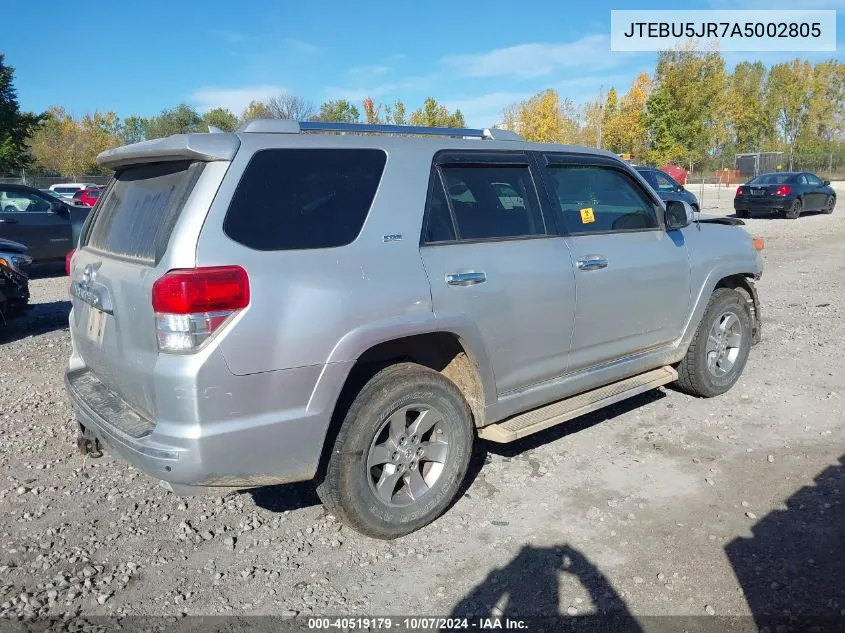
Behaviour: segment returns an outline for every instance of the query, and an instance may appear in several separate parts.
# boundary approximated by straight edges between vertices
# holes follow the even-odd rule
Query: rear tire
[[[474,434],[472,416],[468,404],[455,384],[438,372],[413,363],[400,363],[383,369],[370,379],[357,395],[345,416],[331,451],[325,473],[317,488],[318,495],[328,510],[336,514],[347,524],[365,535],[381,539],[393,539],[417,530],[435,519],[448,507],[457,494],[468,467]]]
[[[750,217],[750,213],[747,209],[744,209],[740,210],[736,210],[736,216],[739,218],[748,218]]]
[[[801,214],[803,206],[802,200],[800,198],[796,198],[792,203],[785,213],[785,217],[788,219],[798,219]]]
[[[713,293],[694,337],[684,358],[677,367],[678,375],[677,385],[683,391],[691,395],[702,397],[713,397],[726,392],[735,384],[744,369],[752,343],[752,318],[745,296],[733,289],[718,288]]]
[[[825,206],[823,209],[823,214],[832,214],[836,203],[836,196],[829,196]]]

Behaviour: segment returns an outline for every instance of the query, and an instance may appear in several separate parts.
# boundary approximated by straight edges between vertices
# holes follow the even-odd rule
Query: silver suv
[[[184,495],[209,487],[245,488],[314,479],[324,504],[357,530],[374,537],[393,538],[416,530],[442,513],[457,495],[476,437],[506,443],[671,381],[688,393],[708,397],[723,393],[737,381],[761,326],[754,280],[763,272],[762,245],[729,218],[696,218],[685,202],[662,203],[648,183],[616,156],[602,150],[525,142],[512,132],[256,120],[236,132],[180,135],[106,151],[98,162],[116,173],[84,229],[70,264],[72,353],[65,381],[78,416],[82,452],[108,450]]]

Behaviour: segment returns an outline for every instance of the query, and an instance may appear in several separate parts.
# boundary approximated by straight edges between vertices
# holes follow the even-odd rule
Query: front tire
[[[719,288],[714,291],[686,355],[677,367],[679,388],[688,394],[701,397],[713,397],[726,392],[735,384],[744,369],[750,350],[753,336],[751,315],[746,298],[738,291],[726,288]]]
[[[788,219],[798,219],[801,214],[803,206],[802,200],[800,198],[796,198],[792,203],[785,213],[785,217]]]
[[[383,369],[370,379],[357,395],[345,416],[333,446],[324,477],[318,484],[317,492],[326,508],[337,515],[347,524],[365,535],[381,539],[393,539],[417,530],[435,519],[447,508],[457,494],[468,467],[474,434],[471,410],[455,384],[438,372],[413,363],[400,363]]]
[[[829,196],[826,204],[823,210],[823,214],[832,214],[836,203],[836,196]]]

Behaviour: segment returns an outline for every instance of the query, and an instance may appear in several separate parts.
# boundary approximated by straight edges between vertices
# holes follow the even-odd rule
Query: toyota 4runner
[[[85,227],[69,266],[73,308],[69,319],[73,348],[65,383],[79,419],[81,451],[111,451],[181,495],[211,487],[244,488],[314,479],[324,504],[355,529],[377,538],[394,538],[434,520],[456,498],[476,438],[507,443],[668,382],[695,396],[723,394],[737,381],[760,331],[760,311],[753,281],[763,272],[762,244],[729,218],[699,218],[684,201],[664,204],[641,176],[612,153],[589,148],[525,142],[513,132],[255,120],[237,132],[179,135],[108,150],[97,161],[116,172]]]

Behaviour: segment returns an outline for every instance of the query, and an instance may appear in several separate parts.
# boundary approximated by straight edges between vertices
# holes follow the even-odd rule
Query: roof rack
[[[464,128],[448,128],[415,126],[328,122],[316,121],[298,121],[286,119],[256,119],[247,122],[240,127],[238,132],[253,133],[297,134],[303,132],[377,133],[388,134],[442,136],[463,138],[467,137],[496,140],[518,141],[523,140],[518,134],[512,131],[495,128],[476,129]]]

